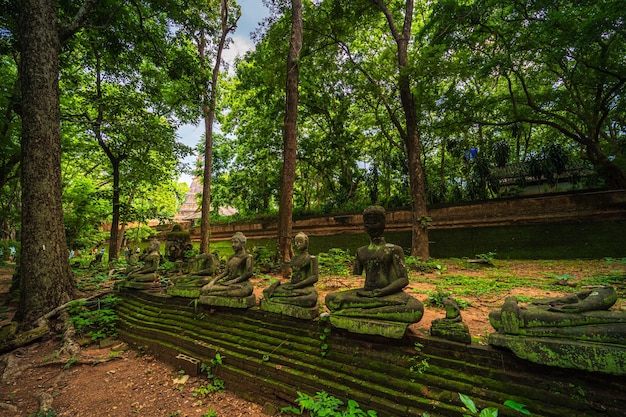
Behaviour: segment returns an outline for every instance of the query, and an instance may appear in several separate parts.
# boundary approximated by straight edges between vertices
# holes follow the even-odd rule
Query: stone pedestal
[[[260,303],[260,308],[261,310],[284,315],[300,319],[311,320],[315,318],[319,315],[319,306],[315,306],[310,308],[307,308],[289,304],[273,302],[267,299],[262,299]]]
[[[183,286],[179,287],[173,286],[175,287],[168,287],[166,291],[168,295],[187,298],[198,298],[200,295],[200,287],[187,287]]]
[[[453,321],[445,318],[443,319],[437,319],[432,321],[430,330],[431,336],[437,337],[465,344],[471,344],[471,336],[467,324],[461,321]]]
[[[404,335],[410,323],[379,320],[363,318],[358,318],[334,315],[331,313],[329,318],[331,323],[334,327],[347,330],[353,333],[372,335],[377,335],[393,339],[401,339]]]
[[[236,308],[245,309],[252,307],[256,305],[256,298],[254,294],[247,297],[228,297],[210,296],[202,295],[198,297],[198,302],[202,304],[213,306]]]
[[[122,287],[133,289],[142,290],[148,290],[157,288],[159,285],[157,282],[153,281],[126,281],[119,284]]]

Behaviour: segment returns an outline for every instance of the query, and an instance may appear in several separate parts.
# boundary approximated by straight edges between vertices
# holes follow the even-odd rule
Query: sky
[[[263,5],[261,0],[239,0],[237,1],[241,8],[241,14],[236,31],[230,36],[233,40],[228,49],[223,51],[223,58],[227,63],[232,63],[237,56],[242,56],[248,51],[255,48],[250,35],[257,27],[259,22],[269,15],[269,10]],[[193,147],[197,145],[201,139],[204,133],[203,121],[197,125],[186,124],[180,127],[177,131],[178,140],[184,144]],[[193,155],[183,159],[186,163],[193,167],[197,156]],[[182,174],[179,180],[191,184],[191,176],[188,174]]]

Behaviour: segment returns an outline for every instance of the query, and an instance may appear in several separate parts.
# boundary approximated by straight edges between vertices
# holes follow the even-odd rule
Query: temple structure
[[[192,225],[201,217],[201,210],[198,204],[198,196],[202,194],[203,190],[203,186],[198,176],[193,176],[190,188],[185,197],[185,199],[174,218],[174,222],[179,223],[186,223]]]

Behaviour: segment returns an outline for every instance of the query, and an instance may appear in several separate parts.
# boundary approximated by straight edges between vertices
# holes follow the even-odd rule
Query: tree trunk
[[[119,228],[120,220],[120,170],[119,172],[120,164],[118,159],[111,159],[113,174],[113,188],[112,205],[113,207],[111,228],[109,244],[109,261],[118,258],[120,238],[118,238],[120,232]]]
[[[389,26],[398,48],[398,65],[400,97],[405,117],[406,127],[404,134],[402,135],[407,153],[412,204],[412,247],[411,252],[412,256],[417,257],[424,261],[429,259],[428,228],[428,215],[426,199],[426,190],[424,169],[420,159],[421,153],[421,145],[419,133],[415,99],[411,91],[410,71],[408,69],[408,45],[410,41],[414,1],[408,0],[406,3],[404,24],[401,32],[398,30],[392,15],[383,0],[372,0],[386,15]]]
[[[302,0],[291,0],[292,8],[290,45],[287,60],[286,91],[286,107],[284,121],[283,144],[283,164],[281,176],[278,230],[278,244],[281,261],[285,263],[290,260],[292,253],[291,238],[292,230],[293,188],[295,180],[297,137],[298,92],[299,60],[303,35]]]
[[[221,34],[216,57],[212,73],[210,93],[205,89],[203,111],[205,123],[205,151],[204,160],[203,183],[202,208],[201,215],[201,230],[200,253],[209,253],[210,249],[210,227],[211,185],[213,150],[213,127],[217,97],[217,87],[219,76],[222,54],[228,34],[233,29],[228,24],[228,0],[221,0]],[[206,49],[205,41],[203,32],[203,36],[199,50],[202,59],[204,60]]]
[[[63,220],[61,170],[60,106],[58,84],[58,57],[60,49],[60,42],[57,26],[56,2],[52,0],[23,0],[19,5],[19,33],[21,49],[20,73],[22,92],[22,220],[20,276],[20,299],[17,316],[24,329],[30,328],[33,322],[50,310],[70,300],[74,292]]]

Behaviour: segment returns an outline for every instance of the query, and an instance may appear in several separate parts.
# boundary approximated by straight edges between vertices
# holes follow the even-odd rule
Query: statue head
[[[160,248],[160,242],[157,240],[155,239],[150,242],[149,249],[151,252],[156,251],[158,252]]]
[[[232,240],[235,241],[235,240],[239,242],[243,248],[244,247],[245,247],[247,240],[247,239],[243,233],[241,232],[237,232],[232,236]]]
[[[308,235],[302,232],[299,232],[294,238],[295,246],[300,250],[304,250],[308,248],[309,240]],[[299,242],[302,242],[302,245],[298,245]]]
[[[385,228],[385,209],[380,206],[370,206],[364,210],[363,215],[363,219],[365,231],[373,238],[382,236]]]

